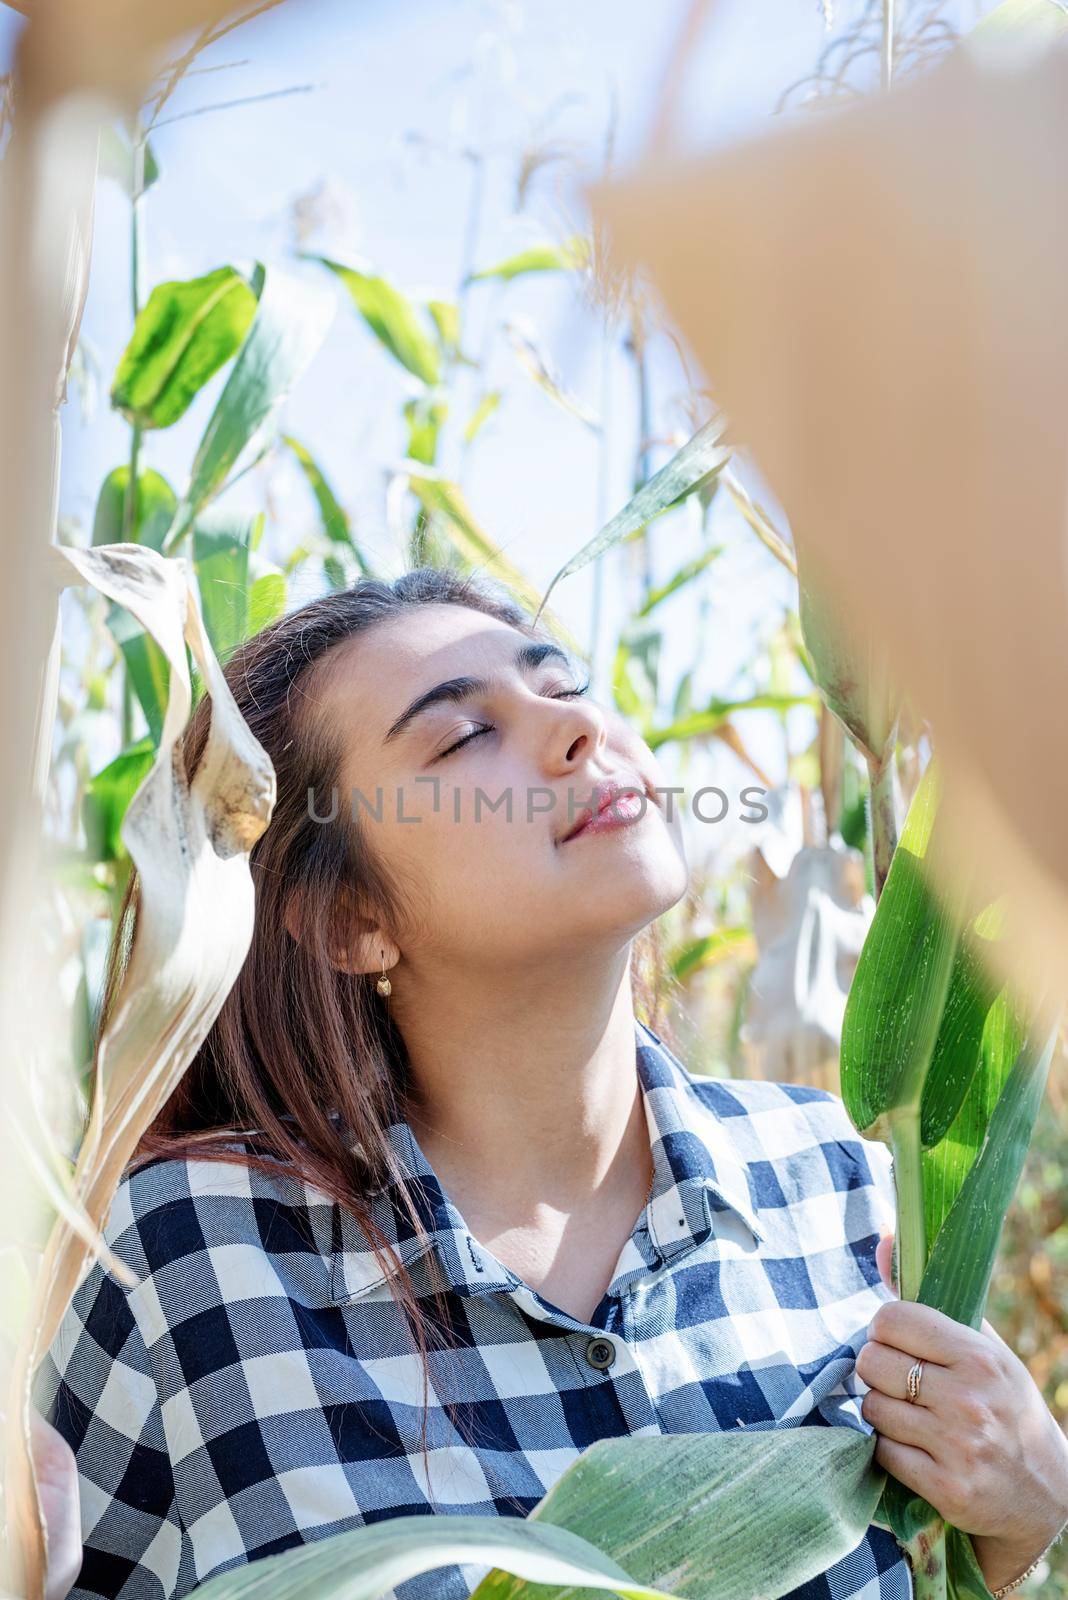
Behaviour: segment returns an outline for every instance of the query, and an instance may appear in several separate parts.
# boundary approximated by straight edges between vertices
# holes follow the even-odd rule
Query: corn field
[[[971,33],[952,7],[866,4],[826,19],[808,72],[782,85],[768,129],[738,153],[686,156],[676,111],[708,7],[689,8],[660,89],[658,125],[641,161],[620,171],[613,103],[580,148],[559,106],[534,104],[528,139],[500,149],[448,129],[432,159],[461,177],[453,281],[430,291],[353,249],[322,185],[278,207],[278,250],[261,260],[211,259],[187,276],[161,276],[160,198],[213,180],[165,159],[169,121],[210,110],[221,150],[247,102],[220,87],[270,30],[301,29],[302,0],[176,0],[142,9],[122,0],[28,0],[3,93],[2,261],[5,616],[7,785],[0,789],[2,997],[5,1071],[3,1301],[8,1591],[41,1598],[46,1557],[28,1440],[31,1375],[96,1252],[122,1168],[218,1014],[252,936],[248,853],[271,820],[275,772],[232,704],[220,668],[241,642],[312,594],[426,563],[498,579],[589,665],[598,695],[624,715],[681,784],[761,801],[764,820],[709,831],[692,818],[692,887],[638,947],[650,1022],[704,1074],[790,1080],[841,1092],[857,1130],[894,1150],[900,1291],[977,1328],[984,1312],[1025,1361],[1060,1421],[1068,1421],[1068,1038],[1063,1023],[1068,866],[1059,827],[1068,774],[1048,722],[1066,666],[1063,594],[1054,585],[1063,450],[1039,424],[1059,407],[1060,235],[1024,297],[1005,250],[1055,208],[1056,174],[1047,116],[1065,73],[1056,0],[1005,0]],[[852,1545],[880,1507],[904,1547],[931,1540],[945,1557],[927,1595],[986,1597],[960,1535],[874,1470],[866,1441],[830,1436],[601,1441],[526,1520],[400,1518],[210,1579],[211,1600],[247,1593],[366,1595],[458,1557],[498,1564],[477,1595],[592,1592],[645,1596],[782,1594]],[[592,490],[566,545],[492,524],[478,497],[513,414],[526,449],[503,468],[517,484],[552,469],[540,435],[574,450]],[[940,183],[959,192],[979,321],[946,324],[946,286],[932,279],[924,208]],[[762,1518],[801,1516],[781,1484],[814,1483],[790,1570],[763,1572],[730,1535],[748,1513],[748,1468],[760,1473]],[[116,349],[96,349],[82,331],[103,214],[129,263],[129,303]],[[147,907],[145,930],[94,1071],[104,954],[133,867]],[[176,777],[175,742],[202,694],[213,698],[212,757],[191,787]],[[354,505],[336,466],[358,450],[345,397],[371,390],[379,431]],[[96,394],[116,450],[66,459],[65,428]],[[611,1475],[623,1503],[661,1511],[661,1537],[624,1547],[625,1524],[594,1492]],[[726,669],[717,669],[716,636],[735,586],[759,601]],[[985,61],[999,51],[1021,63],[998,79],[983,139],[967,146]],[[563,305],[590,336],[594,361],[568,364],[553,316]],[[673,1475],[715,1504],[698,1529],[664,1487]],[[1033,561],[1005,561],[1009,527],[1049,529]],[[316,86],[280,83],[276,116],[304,115]],[[589,194],[587,211],[562,202],[561,173]],[[857,329],[872,330],[868,375],[856,373]],[[923,365],[930,348],[945,355],[944,390]],[[1041,1590],[1068,1596],[1065,1556]],[[405,159],[431,159],[413,134]]]

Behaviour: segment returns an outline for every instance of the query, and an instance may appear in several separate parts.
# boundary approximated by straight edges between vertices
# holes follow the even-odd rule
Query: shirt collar
[[[755,1213],[747,1164],[734,1147],[727,1126],[697,1092],[697,1081],[647,1025],[635,1019],[636,1068],[644,1105],[654,1169],[652,1194],[631,1238],[649,1267],[662,1264],[694,1248],[715,1230],[717,1213],[734,1212],[759,1242],[765,1233]],[[392,1263],[387,1275],[373,1253],[367,1235],[348,1209],[335,1205],[332,1298],[339,1303],[348,1303],[383,1284],[399,1265],[406,1268],[430,1249],[435,1249],[450,1286],[468,1294],[514,1289],[523,1282],[472,1236],[461,1214],[447,1195],[406,1120],[393,1123],[386,1131],[394,1156],[408,1179],[408,1192],[429,1238],[421,1240],[415,1233],[396,1181],[389,1181],[369,1196],[371,1219],[387,1240]]]

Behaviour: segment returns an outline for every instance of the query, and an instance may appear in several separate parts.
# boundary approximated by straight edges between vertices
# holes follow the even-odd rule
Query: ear
[[[329,915],[325,941],[327,959],[335,970],[355,975],[388,969],[397,963],[400,953],[394,941],[374,917],[359,909],[359,898],[349,885],[342,884],[339,889]],[[313,943],[313,934],[309,922],[310,908],[301,891],[296,891],[286,900],[284,917],[287,930],[295,942],[307,946]]]

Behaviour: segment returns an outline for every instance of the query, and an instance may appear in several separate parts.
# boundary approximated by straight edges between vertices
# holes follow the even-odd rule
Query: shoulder
[[[720,1079],[688,1074],[690,1084],[705,1106],[723,1120],[746,1119],[770,1134],[775,1127],[786,1137],[792,1130],[798,1138],[840,1138],[859,1141],[860,1136],[851,1121],[840,1096],[827,1090],[785,1082],[738,1078]]]
[[[248,1166],[249,1143],[240,1139],[227,1147],[226,1159],[193,1156],[155,1157],[127,1170],[117,1188],[103,1233],[108,1247],[140,1277],[164,1273],[195,1255],[243,1246],[264,1251],[317,1253],[330,1247],[332,1205],[326,1196],[308,1186],[291,1168],[279,1162],[270,1174]]]
[[[766,1173],[788,1171],[804,1177],[805,1184],[842,1190],[869,1189],[877,1209],[892,1223],[893,1193],[890,1151],[880,1141],[864,1139],[852,1123],[841,1096],[824,1089],[776,1081],[741,1079],[718,1079],[689,1075],[691,1086],[703,1105],[714,1113],[751,1166]]]

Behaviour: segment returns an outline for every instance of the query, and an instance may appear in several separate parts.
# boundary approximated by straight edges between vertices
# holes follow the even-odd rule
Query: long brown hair
[[[386,928],[397,923],[401,892],[354,817],[340,826],[320,827],[312,816],[308,793],[330,794],[337,785],[343,750],[341,735],[303,711],[316,697],[316,677],[332,650],[379,622],[426,604],[457,604],[485,613],[535,639],[547,638],[504,586],[425,565],[389,581],[362,578],[350,588],[328,593],[273,622],[234,650],[223,670],[238,708],[274,764],[278,794],[271,821],[250,853],[255,893],[254,929],[248,955],[209,1032],[175,1091],[140,1142],[130,1168],[160,1157],[239,1161],[257,1170],[302,1181],[349,1211],[365,1234],[418,1345],[423,1367],[423,1452],[427,1449],[428,1346],[449,1327],[440,1282],[434,1291],[437,1317],[427,1317],[406,1268],[397,1266],[370,1214],[368,1197],[386,1182],[394,1183],[421,1241],[427,1234],[385,1134],[389,1124],[403,1117],[409,1064],[403,1040],[375,986],[377,975],[339,972],[329,961],[340,884],[355,891]],[[636,1012],[661,1032],[664,971],[655,922],[635,943],[632,966]],[[112,940],[96,1037],[97,1048],[112,1011],[136,930],[139,887],[135,872],[128,882]],[[191,780],[202,757],[210,728],[211,698],[200,698],[180,742],[186,773]],[[299,907],[299,940],[287,930],[286,908]],[[247,1154],[233,1144],[246,1131],[257,1136]]]

